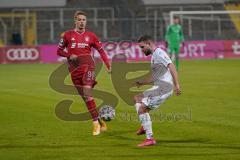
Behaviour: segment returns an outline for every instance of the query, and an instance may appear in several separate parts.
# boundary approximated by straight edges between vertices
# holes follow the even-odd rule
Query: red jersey
[[[100,54],[101,57],[108,69],[110,69],[110,66],[108,58],[104,50],[103,50],[101,42],[100,42],[98,37],[92,32],[88,31],[83,31],[85,32],[80,33],[74,30],[70,30],[65,32],[59,43],[57,52],[59,56],[67,57],[69,61],[69,57],[73,54],[79,56],[79,59],[81,59],[81,57],[92,57],[91,51],[92,47],[96,49]],[[86,63],[90,63],[92,62],[87,62],[89,60],[87,60],[86,59]],[[67,52],[64,51],[65,47],[67,50]]]

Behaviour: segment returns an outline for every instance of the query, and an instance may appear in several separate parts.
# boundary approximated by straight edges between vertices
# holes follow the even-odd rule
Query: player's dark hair
[[[146,41],[153,41],[153,38],[151,36],[147,35],[145,35],[141,36],[138,40],[138,43]]]
[[[181,20],[179,16],[174,16],[173,18],[174,20],[178,20],[178,24],[182,25],[181,24]]]
[[[78,15],[82,15],[87,16],[87,14],[85,12],[81,11],[76,11],[74,15],[74,19],[75,21]]]

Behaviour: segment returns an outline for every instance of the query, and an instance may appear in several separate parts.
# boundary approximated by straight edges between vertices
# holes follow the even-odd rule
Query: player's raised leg
[[[153,138],[152,123],[149,112],[151,110],[144,105],[141,101],[144,96],[143,94],[139,94],[134,97],[136,110],[138,114],[140,122],[141,122],[141,126],[142,126],[137,132],[138,135],[146,133],[146,139],[141,143],[137,146],[141,147],[153,145],[157,144],[156,143],[155,139]]]

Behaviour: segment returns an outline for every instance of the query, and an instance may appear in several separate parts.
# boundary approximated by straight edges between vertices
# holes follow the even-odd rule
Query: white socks
[[[152,123],[149,113],[145,113],[140,115],[139,114],[139,119],[146,133],[146,135],[147,139],[151,139],[153,136],[152,127]],[[141,107],[141,103],[136,103],[135,105],[137,113],[137,115],[140,107]]]
[[[146,133],[146,137],[147,139],[151,139],[153,136],[152,127],[152,123],[149,113],[145,113],[140,115],[139,114],[139,119]],[[136,103],[136,107],[137,105],[139,103]]]

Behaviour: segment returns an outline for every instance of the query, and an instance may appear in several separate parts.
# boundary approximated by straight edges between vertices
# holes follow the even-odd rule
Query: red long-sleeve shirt
[[[96,49],[99,53],[107,68],[110,69],[110,66],[108,58],[104,50],[103,50],[101,42],[100,43],[99,39],[93,32],[87,31],[80,33],[74,30],[70,30],[65,32],[59,43],[57,53],[60,56],[69,58],[72,54],[79,56],[79,57],[88,55],[92,56],[91,53],[91,49],[92,47]],[[66,47],[67,51],[64,50]]]

